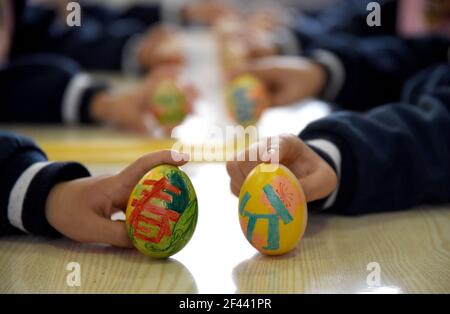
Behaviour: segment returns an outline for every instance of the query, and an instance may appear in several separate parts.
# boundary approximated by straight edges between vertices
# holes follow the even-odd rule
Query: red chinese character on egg
[[[159,180],[146,180],[142,183],[151,187],[149,190],[142,190],[140,199],[133,199],[132,204],[135,208],[132,213],[130,219],[130,223],[133,227],[134,236],[142,240],[154,243],[159,243],[164,236],[170,237],[171,235],[170,221],[174,222],[178,221],[180,214],[177,212],[151,203],[152,199],[162,200],[169,203],[172,202],[172,195],[166,192],[171,192],[177,195],[181,193],[180,189],[172,185],[166,177],[164,177]],[[159,228],[156,235],[152,237],[147,235],[153,230],[148,225]],[[149,216],[158,216],[159,219],[152,218],[145,215],[143,213],[152,214]]]

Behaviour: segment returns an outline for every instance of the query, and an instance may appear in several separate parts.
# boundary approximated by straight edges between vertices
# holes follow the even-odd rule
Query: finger
[[[227,172],[230,177],[230,179],[231,181],[236,183],[238,187],[239,186],[240,186],[245,179],[245,176],[240,169],[238,165],[238,162],[234,161],[229,161],[226,166]]]
[[[306,201],[309,202],[317,200],[322,199],[330,195],[336,187],[336,183],[335,176],[324,167],[320,167],[315,171],[306,177],[299,179],[305,194]]]
[[[276,106],[284,106],[289,105],[297,101],[301,101],[302,100],[302,96],[299,90],[298,91],[298,86],[289,86],[290,82],[280,86],[281,88],[272,92],[272,96],[271,99],[272,103]]]
[[[229,73],[229,79],[232,80],[239,76],[243,75],[248,74],[255,76],[267,84],[270,84],[273,80],[273,69],[265,66],[249,65],[251,66],[246,66],[239,69],[234,70]]]
[[[267,138],[251,145],[246,150],[237,155],[237,160],[232,162],[228,166],[229,174],[236,186],[240,188],[248,175],[256,166],[262,162],[266,162],[270,161],[267,152],[268,145],[270,145],[270,138]]]
[[[149,132],[149,126],[146,119],[148,114],[149,113],[143,112],[135,112],[128,122],[128,124],[127,128],[138,133],[145,134]]]
[[[261,162],[258,155],[257,144],[253,144],[247,149],[243,152],[239,154],[235,163],[234,170],[236,174],[233,181],[234,181],[236,185],[240,188],[248,175],[257,165]]]
[[[115,116],[112,119],[116,126],[125,130],[140,132],[143,131],[143,124],[144,114],[143,116],[142,112],[140,116],[137,112],[133,112],[137,109],[135,108],[131,108],[127,110],[120,110],[124,112],[116,112]]]
[[[125,224],[123,221],[113,221],[107,218],[97,216],[92,217],[92,222],[96,227],[92,238],[92,242],[107,243],[115,246],[125,248],[129,248],[133,246],[128,236]]]
[[[170,78],[173,79],[177,77],[180,73],[181,71],[181,67],[176,65],[165,65],[167,66],[162,66],[153,71],[151,75],[150,76],[151,79],[158,81],[164,79]]]
[[[271,137],[267,146],[267,150],[269,153],[269,159],[272,163],[276,163],[280,162],[288,164],[296,161],[300,160],[303,154],[304,149],[306,145],[294,134],[282,134],[278,136]]]
[[[233,194],[238,197],[239,197],[240,191],[240,187],[236,186],[236,184],[232,181],[230,181],[230,189]]]
[[[189,155],[186,154],[182,154],[172,150],[163,150],[156,152],[147,154],[143,156],[130,165],[117,175],[117,179],[124,185],[128,188],[134,187],[136,183],[140,180],[143,175],[156,166],[162,164],[168,164],[176,166],[180,166],[186,164],[189,159]]]

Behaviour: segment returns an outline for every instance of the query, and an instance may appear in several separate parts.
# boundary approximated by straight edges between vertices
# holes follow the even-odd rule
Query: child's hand
[[[131,247],[131,243],[127,234],[124,221],[111,221],[111,215],[116,212],[125,210],[131,191],[143,175],[158,164],[172,164],[178,166],[185,164],[189,158],[172,151],[167,150],[145,155],[116,175],[103,176],[79,179],[57,184],[48,195],[46,206],[46,216],[49,223],[58,231],[67,237],[79,242],[100,243],[106,243],[121,247]],[[184,159],[185,161],[174,161],[173,156],[178,160]]]
[[[209,25],[213,24],[216,20],[225,15],[233,14],[233,9],[225,3],[216,1],[212,1],[204,1],[191,3],[186,5],[182,10],[182,14],[185,19],[190,22],[199,23]]]
[[[122,129],[133,131],[144,134],[150,132],[149,126],[147,118],[152,115],[150,109],[152,96],[158,83],[166,79],[171,79],[176,80],[179,76],[179,68],[175,66],[168,66],[166,67],[159,67],[150,74],[138,84],[126,90],[120,91],[103,92],[95,96],[90,107],[90,115],[94,120],[104,124],[109,124]],[[185,81],[182,85],[182,87],[191,106],[197,95],[195,87]]]
[[[123,91],[102,92],[95,96],[90,106],[90,115],[92,119],[103,124],[108,124],[121,129],[130,130],[139,133],[146,133],[150,131],[146,123],[146,117],[149,113],[146,102],[146,91],[139,85]]]
[[[247,176],[255,166],[261,163],[261,161],[248,161],[250,156],[262,156],[263,153],[272,155],[277,151],[279,154],[279,162],[289,168],[298,178],[303,188],[307,202],[324,198],[330,195],[337,187],[337,176],[332,167],[295,135],[280,135],[277,142],[273,138],[269,139],[269,144],[265,141],[261,141],[252,145],[243,153],[245,157],[244,161],[231,161],[227,163],[227,170],[231,180],[230,184],[231,190],[238,197],[242,185]],[[238,157],[237,160],[243,160]]]
[[[141,66],[146,69],[150,69],[160,65],[179,65],[183,63],[184,59],[181,42],[175,29],[165,26],[159,26],[152,29],[143,39],[140,43],[138,50],[138,61]]]
[[[281,106],[288,105],[294,102],[317,96],[323,87],[326,79],[325,72],[321,66],[308,59],[299,57],[271,57],[261,59],[231,75],[234,76],[241,74],[248,73],[255,75],[265,83],[271,96],[271,103],[276,106]]]
[[[278,53],[276,44],[273,39],[273,35],[269,32],[258,29],[247,28],[241,31],[241,33],[236,37],[240,37],[244,42],[244,44],[247,50],[249,60],[254,60],[260,58],[270,57],[275,55]]]

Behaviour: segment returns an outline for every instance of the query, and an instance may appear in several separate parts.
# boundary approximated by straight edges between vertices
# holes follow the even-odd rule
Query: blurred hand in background
[[[246,73],[254,75],[258,78],[265,84],[270,96],[272,105],[275,106],[284,106],[299,101],[318,96],[324,86],[326,79],[326,74],[323,68],[316,63],[306,58],[300,57],[271,57],[260,59],[240,68],[240,69],[232,72],[231,77]]]
[[[155,70],[139,83],[132,87],[125,90],[102,92],[94,98],[90,108],[91,117],[98,122],[112,125],[119,128],[145,134],[151,132],[151,125],[149,125],[149,118],[152,118],[151,107],[152,97],[159,83],[165,80],[173,80],[185,94],[188,104],[189,114],[192,108],[192,103],[195,99],[197,95],[195,87],[188,82],[183,82],[180,77],[180,67],[169,66],[167,67],[161,67]]]
[[[230,177],[230,186],[232,193],[238,196],[242,185],[248,175],[261,161],[250,161],[248,156],[261,156],[265,154],[277,153],[279,157],[279,163],[288,167],[299,180],[304,191],[307,203],[327,197],[336,189],[338,181],[336,173],[332,167],[313,150],[298,137],[292,134],[284,134],[277,136],[277,141],[271,140],[274,138],[265,139],[252,145],[241,154],[245,157],[238,157],[236,160],[227,162],[227,171]]]
[[[143,68],[148,70],[160,65],[181,65],[184,61],[184,56],[182,44],[178,32],[175,28],[162,25],[160,25],[153,28],[144,36],[139,44],[137,54],[138,62]]]
[[[182,10],[182,15],[185,20],[192,23],[197,23],[207,25],[211,25],[219,19],[220,17],[234,13],[234,9],[228,4],[223,1],[205,0],[207,1],[197,1],[186,5]]]

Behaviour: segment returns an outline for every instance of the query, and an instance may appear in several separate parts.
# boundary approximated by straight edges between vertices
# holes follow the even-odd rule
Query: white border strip
[[[32,165],[25,170],[17,180],[14,185],[10,193],[7,211],[8,217],[9,222],[15,227],[25,232],[27,232],[23,225],[22,218],[23,208],[23,204],[30,184],[33,179],[40,170],[46,166],[50,164],[50,162],[39,162]]]
[[[93,85],[93,80],[91,76],[85,73],[80,73],[75,76],[69,83],[64,93],[62,107],[62,114],[63,122],[69,124],[73,125],[78,123],[80,119],[80,108],[82,97],[84,93],[87,88]]]
[[[328,198],[324,205],[323,209],[327,209],[333,205],[337,197],[338,192],[339,188],[339,180],[341,173],[341,154],[339,150],[335,144],[330,141],[322,139],[315,139],[317,140],[306,141],[307,144],[316,148],[322,151],[328,155],[332,160],[336,168],[338,179],[338,184],[336,188],[333,192]]]
[[[318,49],[313,53],[313,58],[327,67],[330,72],[331,78],[330,76],[329,86],[327,86],[323,97],[326,100],[334,100],[343,87],[345,80],[345,70],[344,66],[341,61],[336,55],[329,51],[325,50]]]

